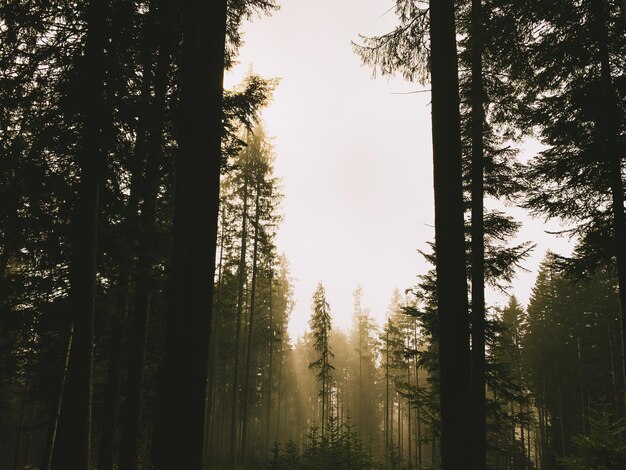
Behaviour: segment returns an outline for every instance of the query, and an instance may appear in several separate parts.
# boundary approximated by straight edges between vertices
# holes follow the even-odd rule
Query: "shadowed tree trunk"
[[[179,149],[176,161],[176,187],[173,235],[173,253],[165,356],[161,373],[159,404],[155,427],[152,452],[156,470],[171,470],[175,468],[198,470],[202,469],[208,359],[218,217],[221,157],[222,112],[227,0],[204,1],[188,0],[182,4],[182,26],[183,30],[181,95],[179,121]]]
[[[486,427],[485,404],[485,320],[484,263],[484,169],[483,126],[484,119],[483,102],[482,61],[482,0],[472,0],[471,15],[471,327],[472,349],[471,383],[472,437],[472,469],[477,470],[485,469],[486,463]]]
[[[241,241],[241,249],[239,266],[238,281],[237,312],[234,351],[234,356],[233,378],[231,420],[230,447],[230,457],[234,467],[237,462],[237,451],[236,446],[239,427],[237,417],[238,405],[237,401],[239,384],[239,353],[241,337],[241,326],[243,313],[245,274],[246,268],[247,229],[248,182],[247,177],[244,179],[243,198],[242,228]]]
[[[437,295],[439,322],[440,395],[441,409],[441,461],[443,470],[455,470],[466,467],[470,457],[469,439],[470,431],[469,421],[470,417],[466,401],[470,394],[469,325],[467,307],[467,289],[465,261],[461,158],[458,69],[456,45],[454,0],[431,0],[430,7],[433,161],[434,174]]]
[[[247,463],[247,442],[248,418],[250,394],[250,380],[254,383],[254,379],[250,376],[251,372],[251,360],[253,343],[254,321],[256,302],[256,295],[259,233],[259,225],[260,209],[259,205],[260,197],[260,185],[257,180],[256,189],[254,227],[252,271],[251,289],[250,296],[250,314],[248,329],[246,355],[246,361],[244,369],[244,388],[242,426],[242,441],[241,446],[243,463]]]
[[[221,405],[223,401],[218,399],[217,387],[218,380],[218,353],[217,342],[213,342],[211,346],[209,362],[208,382],[207,386],[208,390],[205,426],[207,430],[205,433],[205,444],[206,448],[205,457],[205,466],[209,465],[209,459],[218,455],[217,451],[218,447],[215,442],[215,429],[217,425],[216,401],[219,401]],[[221,231],[220,238],[220,251],[218,267],[217,286],[217,296],[215,304],[215,312],[213,320],[213,328],[212,333],[215,338],[219,337],[220,332],[222,325],[222,305],[225,235],[226,214],[222,209],[220,227]],[[221,414],[220,425],[224,425],[223,413],[223,409]],[[221,384],[223,390],[224,385],[223,380]],[[223,377],[223,374],[219,374],[219,377]]]
[[[146,127],[144,119],[139,119],[136,131],[134,159],[130,165],[131,175],[130,191],[125,211],[125,236],[122,242],[122,251],[118,269],[117,296],[114,323],[111,333],[108,373],[98,454],[98,470],[111,470],[114,464],[116,427],[122,370],[122,356],[125,327],[129,311],[129,288],[132,258],[131,246],[136,239],[137,233],[135,229],[142,182],[142,168],[144,164],[146,143]],[[118,0],[114,3],[112,40],[115,44],[108,53],[108,63],[112,75],[119,73],[116,63],[118,59],[115,55],[122,47],[122,29],[127,26],[124,22],[124,18],[135,13],[126,2]],[[140,102],[146,104],[150,93],[150,84],[145,79],[142,84]],[[113,88],[120,86],[118,77],[112,77]],[[109,111],[113,115],[113,89]]]
[[[72,222],[73,236],[73,250],[70,268],[70,305],[73,323],[73,331],[67,375],[62,399],[58,433],[54,446],[52,469],[91,470],[91,436],[93,337],[95,306],[97,239],[99,203],[99,189],[104,168],[104,153],[102,147],[102,120],[105,113],[103,96],[104,82],[104,50],[106,38],[107,4],[106,0],[91,0],[86,7],[86,35],[85,52],[80,69],[82,77],[78,91],[82,105],[82,146],[79,159],[80,179],[75,210]]]
[[[266,434],[264,444],[265,449],[269,449],[269,440],[271,432],[272,401],[273,387],[273,345],[274,341],[273,318],[272,289],[273,285],[273,267],[270,268],[269,289],[269,344],[268,385],[267,394],[268,398],[267,402],[266,419]],[[274,440],[278,439],[277,434]]]
[[[622,178],[621,154],[619,148],[619,124],[622,112],[619,107],[610,67],[609,42],[607,27],[608,15],[604,0],[593,0],[593,6],[596,25],[596,29],[603,97],[600,104],[601,110],[599,114],[600,120],[599,124],[601,137],[607,163],[612,201],[611,207],[613,218],[614,245],[622,322],[622,348],[621,367],[623,376],[626,375],[626,361],[623,354],[626,349],[626,218],[624,212],[624,188]],[[621,402],[618,408],[620,415],[624,417],[624,378],[617,382],[622,386],[619,391]]]
[[[62,402],[69,363],[69,357],[73,335],[73,328],[71,325],[66,338],[64,350],[65,355],[59,381],[60,383],[56,399],[52,408],[48,429],[41,462],[41,470],[47,470],[51,469],[53,453],[58,432],[58,427],[60,416]]]
[[[120,453],[120,470],[133,470],[137,468],[141,417],[141,396],[150,305],[155,273],[154,266],[156,262],[156,221],[157,199],[160,182],[160,164],[162,151],[167,89],[172,39],[171,32],[174,28],[171,20],[176,12],[171,0],[151,1],[152,11],[147,14],[153,15],[146,25],[146,56],[143,61],[145,73],[144,78],[147,82],[154,81],[154,96],[151,104],[146,107],[143,118],[147,121],[148,132],[145,167],[142,189],[142,202],[139,220],[139,250],[136,274],[136,283],[132,324],[129,329],[129,353],[128,376],[126,391],[126,405],[122,430],[122,437]],[[153,77],[149,70],[151,66],[151,48],[154,39],[158,40],[158,53],[156,69]]]

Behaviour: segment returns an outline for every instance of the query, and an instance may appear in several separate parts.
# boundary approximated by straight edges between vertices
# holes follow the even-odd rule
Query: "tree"
[[[482,56],[482,0],[472,0],[471,7],[471,171],[471,342],[471,363],[472,429],[472,468],[476,470],[486,468],[485,371],[485,295],[484,291],[485,281],[484,256],[484,170],[483,129],[484,113],[483,109]]]
[[[104,49],[106,41],[107,2],[103,0],[92,0],[86,7],[87,34],[85,42],[85,59],[80,70],[83,86],[80,90],[83,107],[82,146],[79,164],[81,173],[74,219],[73,255],[71,265],[71,281],[70,303],[72,311],[73,329],[69,361],[60,414],[59,435],[55,442],[53,468],[71,468],[88,470],[91,466],[91,436],[92,380],[95,301],[98,240],[98,224],[100,185],[105,162],[105,151],[102,138],[104,111],[103,93],[104,79]]]
[[[355,428],[365,443],[377,434],[379,417],[375,411],[379,381],[376,368],[376,359],[378,355],[378,341],[376,335],[376,326],[367,309],[363,308],[361,304],[362,290],[360,286],[353,292],[354,303],[353,322],[353,329],[349,339],[349,343],[352,350],[347,355],[352,358],[352,351],[357,351],[357,356],[354,361],[350,361],[350,370],[349,375],[350,381],[348,393],[351,398],[348,408],[353,419]]]
[[[528,386],[537,411],[541,465],[550,468],[556,467],[558,460],[568,456],[574,449],[573,435],[589,433],[590,427],[590,417],[595,406],[604,402],[603,406],[610,405],[611,414],[616,417],[622,400],[616,379],[621,372],[619,335],[615,336],[615,331],[619,332],[619,298],[617,294],[616,281],[609,268],[599,271],[593,278],[586,281],[577,281],[567,277],[567,273],[561,269],[554,255],[548,254],[541,266],[528,308],[526,331],[522,338],[522,360]]]
[[[227,16],[227,2],[223,0],[206,4],[196,1],[183,4],[183,31],[179,150],[176,162],[176,194],[173,237],[173,253],[166,349],[162,372],[160,402],[153,447],[153,457],[155,468],[164,470],[178,467],[201,469],[203,459],[206,386],[217,234],[221,156],[223,81]]]
[[[619,150],[624,134],[624,59],[626,22],[618,2],[595,0],[582,2],[563,1],[557,4],[538,2],[530,10],[513,3],[513,14],[526,31],[527,60],[536,72],[520,81],[521,90],[533,96],[535,105],[519,118],[538,128],[538,137],[546,148],[533,158],[525,171],[528,189],[525,205],[536,214],[560,219],[572,225],[563,232],[578,236],[580,243],[568,265],[579,276],[585,276],[610,262],[615,267],[619,284],[623,319],[626,314],[626,224],[624,216],[624,181],[623,168],[624,152]],[[579,57],[572,51],[586,51]]]
[[[463,216],[458,70],[456,50],[454,1],[432,1],[430,7],[431,72],[432,104],[433,158],[435,199],[435,231],[438,310],[439,318],[439,342],[441,417],[441,452],[443,469],[462,468],[470,457],[467,435],[470,431],[468,408],[462,404],[464,397],[470,396],[469,355],[469,326],[468,321]]]
[[[326,300],[324,286],[319,282],[313,297],[312,313],[309,324],[311,329],[313,348],[317,355],[316,359],[309,363],[309,369],[317,369],[316,380],[322,384],[318,394],[321,399],[320,419],[322,440],[325,434],[325,427],[330,414],[331,385],[333,380],[332,372],[335,368],[330,362],[334,355],[330,348],[329,338],[332,327],[330,313],[330,307]]]

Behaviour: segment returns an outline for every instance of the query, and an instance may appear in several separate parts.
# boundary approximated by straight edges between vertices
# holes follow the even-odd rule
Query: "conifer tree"
[[[334,366],[330,363],[334,355],[330,348],[330,333],[332,329],[330,313],[330,307],[326,299],[325,289],[321,283],[319,283],[313,296],[312,307],[312,314],[309,323],[311,329],[312,341],[312,347],[316,354],[316,359],[309,363],[309,368],[318,371],[315,376],[317,381],[321,387],[318,393],[321,400],[320,417],[322,440],[325,436],[325,427],[331,413],[331,388],[333,380],[333,374]]]

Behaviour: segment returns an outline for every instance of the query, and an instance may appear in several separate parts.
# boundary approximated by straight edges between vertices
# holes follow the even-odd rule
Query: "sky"
[[[359,284],[363,289],[362,303],[379,323],[383,323],[394,288],[401,291],[417,284],[417,276],[429,270],[418,251],[434,238],[430,93],[413,93],[424,87],[398,79],[373,78],[371,69],[363,66],[350,45],[360,36],[385,33],[393,27],[395,19],[389,0],[279,0],[282,8],[268,17],[257,17],[244,25],[245,43],[239,54],[239,64],[224,77],[227,88],[239,82],[250,68],[265,78],[275,77],[281,79],[271,104],[263,113],[264,126],[273,143],[276,155],[275,172],[282,182],[284,220],[277,236],[278,250],[287,254],[294,282],[296,304],[289,326],[290,336],[295,339],[305,331],[311,311],[311,299],[318,282],[324,283],[335,327],[348,330],[352,322],[353,292]],[[516,241],[530,241],[538,245],[510,289],[524,305],[528,301],[539,263],[548,249],[561,254],[569,254],[573,242],[546,233],[560,229],[559,223],[530,218],[522,209],[508,206],[507,211],[524,223]],[[487,291],[488,304],[503,304],[507,298],[501,292]],[[522,148],[521,159],[529,158],[540,146],[530,141]]]

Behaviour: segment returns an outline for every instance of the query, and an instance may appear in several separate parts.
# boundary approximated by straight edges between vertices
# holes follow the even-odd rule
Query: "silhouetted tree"
[[[70,281],[71,285],[70,296],[73,329],[68,368],[63,393],[58,434],[54,444],[53,469],[71,468],[88,470],[91,466],[92,378],[98,236],[97,238],[100,204],[99,200],[105,161],[102,135],[105,115],[103,96],[104,78],[104,50],[107,39],[107,2],[103,0],[92,0],[87,4],[85,12],[86,27],[85,52],[83,61],[79,68],[81,86],[78,91],[82,105],[80,110],[82,119],[82,140],[78,163],[80,170],[80,179],[73,221],[73,249]]]

